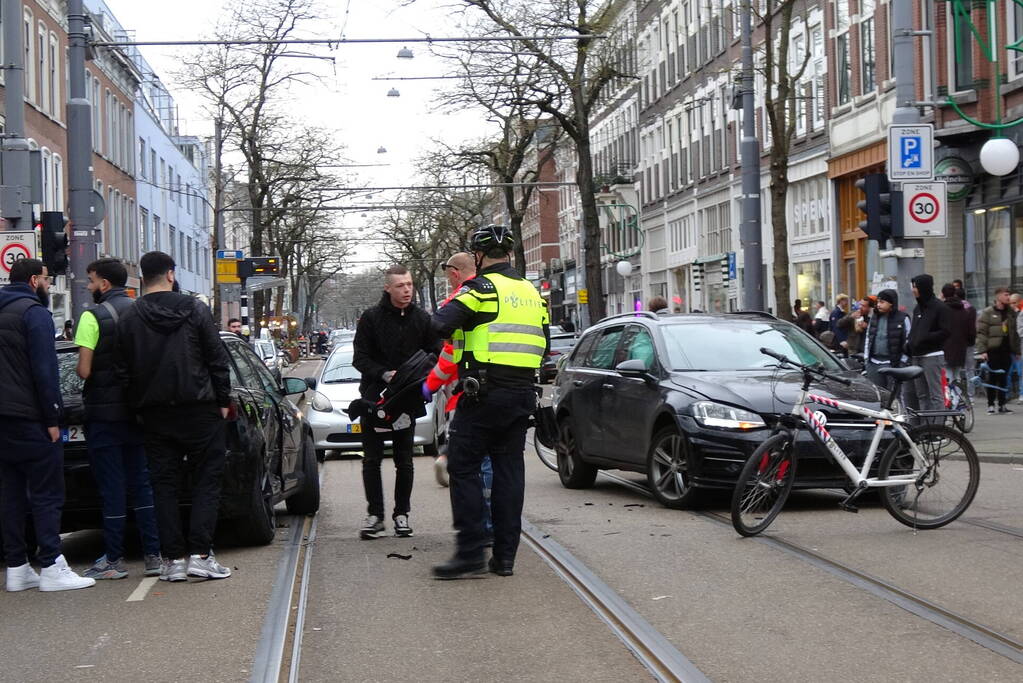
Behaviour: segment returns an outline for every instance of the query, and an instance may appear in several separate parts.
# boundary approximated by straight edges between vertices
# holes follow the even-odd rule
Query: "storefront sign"
[[[935,164],[935,180],[945,182],[947,187],[947,197],[949,201],[958,201],[966,198],[971,190],[974,182],[974,173],[969,163],[958,157],[946,157]]]

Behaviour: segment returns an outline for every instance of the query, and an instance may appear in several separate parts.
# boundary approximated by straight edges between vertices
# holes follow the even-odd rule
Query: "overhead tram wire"
[[[281,45],[319,45],[336,46],[352,44],[395,43],[452,43],[499,42],[593,40],[605,38],[597,34],[588,35],[579,34],[563,36],[512,36],[446,37],[386,38],[333,38],[299,39],[202,40],[182,41],[93,41],[88,44],[94,47],[182,46]]]

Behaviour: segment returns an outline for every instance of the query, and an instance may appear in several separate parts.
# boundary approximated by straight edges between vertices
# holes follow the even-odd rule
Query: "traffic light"
[[[67,220],[61,211],[45,211],[40,213],[40,241],[42,253],[42,259],[47,268],[49,275],[58,275],[67,273],[68,263],[68,257],[67,250],[69,243],[66,231]]]
[[[903,236],[902,215],[902,193],[891,189],[887,175],[883,173],[874,173],[857,180],[854,185],[864,193],[865,198],[857,203],[858,209],[864,213],[867,218],[859,222],[859,228],[871,239],[883,244],[890,238],[898,238]]]
[[[251,257],[239,261],[237,269],[238,277],[244,279],[255,276],[268,276],[280,274],[280,260],[276,257]]]

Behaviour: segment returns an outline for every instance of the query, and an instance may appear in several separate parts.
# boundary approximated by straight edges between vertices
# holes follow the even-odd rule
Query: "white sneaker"
[[[43,568],[40,574],[39,590],[45,592],[65,591],[95,586],[95,579],[80,576],[69,567],[63,555],[59,555],[53,565]]]
[[[40,577],[33,569],[30,564],[26,563],[18,567],[8,567],[6,571],[6,590],[9,592],[16,592],[39,587],[40,583]]]
[[[447,470],[447,455],[440,455],[435,459],[434,466],[435,478],[440,486],[445,487],[449,487],[449,476]]]
[[[219,564],[216,560],[214,555],[211,553],[205,558],[197,554],[190,555],[187,567],[187,576],[211,579],[221,579],[231,577],[231,570]]]

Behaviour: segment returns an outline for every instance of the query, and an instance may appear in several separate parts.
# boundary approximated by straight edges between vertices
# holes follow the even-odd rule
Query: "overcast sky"
[[[300,68],[316,68],[323,76],[321,84],[296,92],[291,108],[297,120],[305,120],[336,131],[353,164],[391,164],[387,167],[354,169],[360,185],[406,185],[414,180],[411,161],[429,147],[430,138],[441,138],[448,142],[483,136],[487,127],[479,113],[443,114],[434,111],[436,91],[445,87],[448,81],[372,81],[373,76],[436,76],[446,71],[444,65],[430,55],[425,44],[410,45],[416,56],[411,60],[396,59],[400,44],[374,44],[344,45],[332,52],[325,47],[313,47],[308,51],[336,57],[335,64],[303,59]],[[435,37],[461,35],[457,13],[451,12],[452,0],[421,0],[411,7],[401,7],[399,0],[321,0],[327,16],[314,37],[344,35],[349,38],[398,38],[429,35]],[[207,38],[231,0],[175,0],[171,4],[134,0],[105,0],[120,22],[140,40],[187,40]],[[204,118],[198,99],[176,87],[174,73],[184,48],[141,47],[144,56],[172,92],[179,106],[183,133],[203,136],[212,135],[212,123]],[[357,214],[343,217],[345,227],[366,221]],[[385,96],[392,86],[402,93],[397,99]],[[389,151],[378,155],[380,145]],[[368,201],[384,200],[382,195]]]

